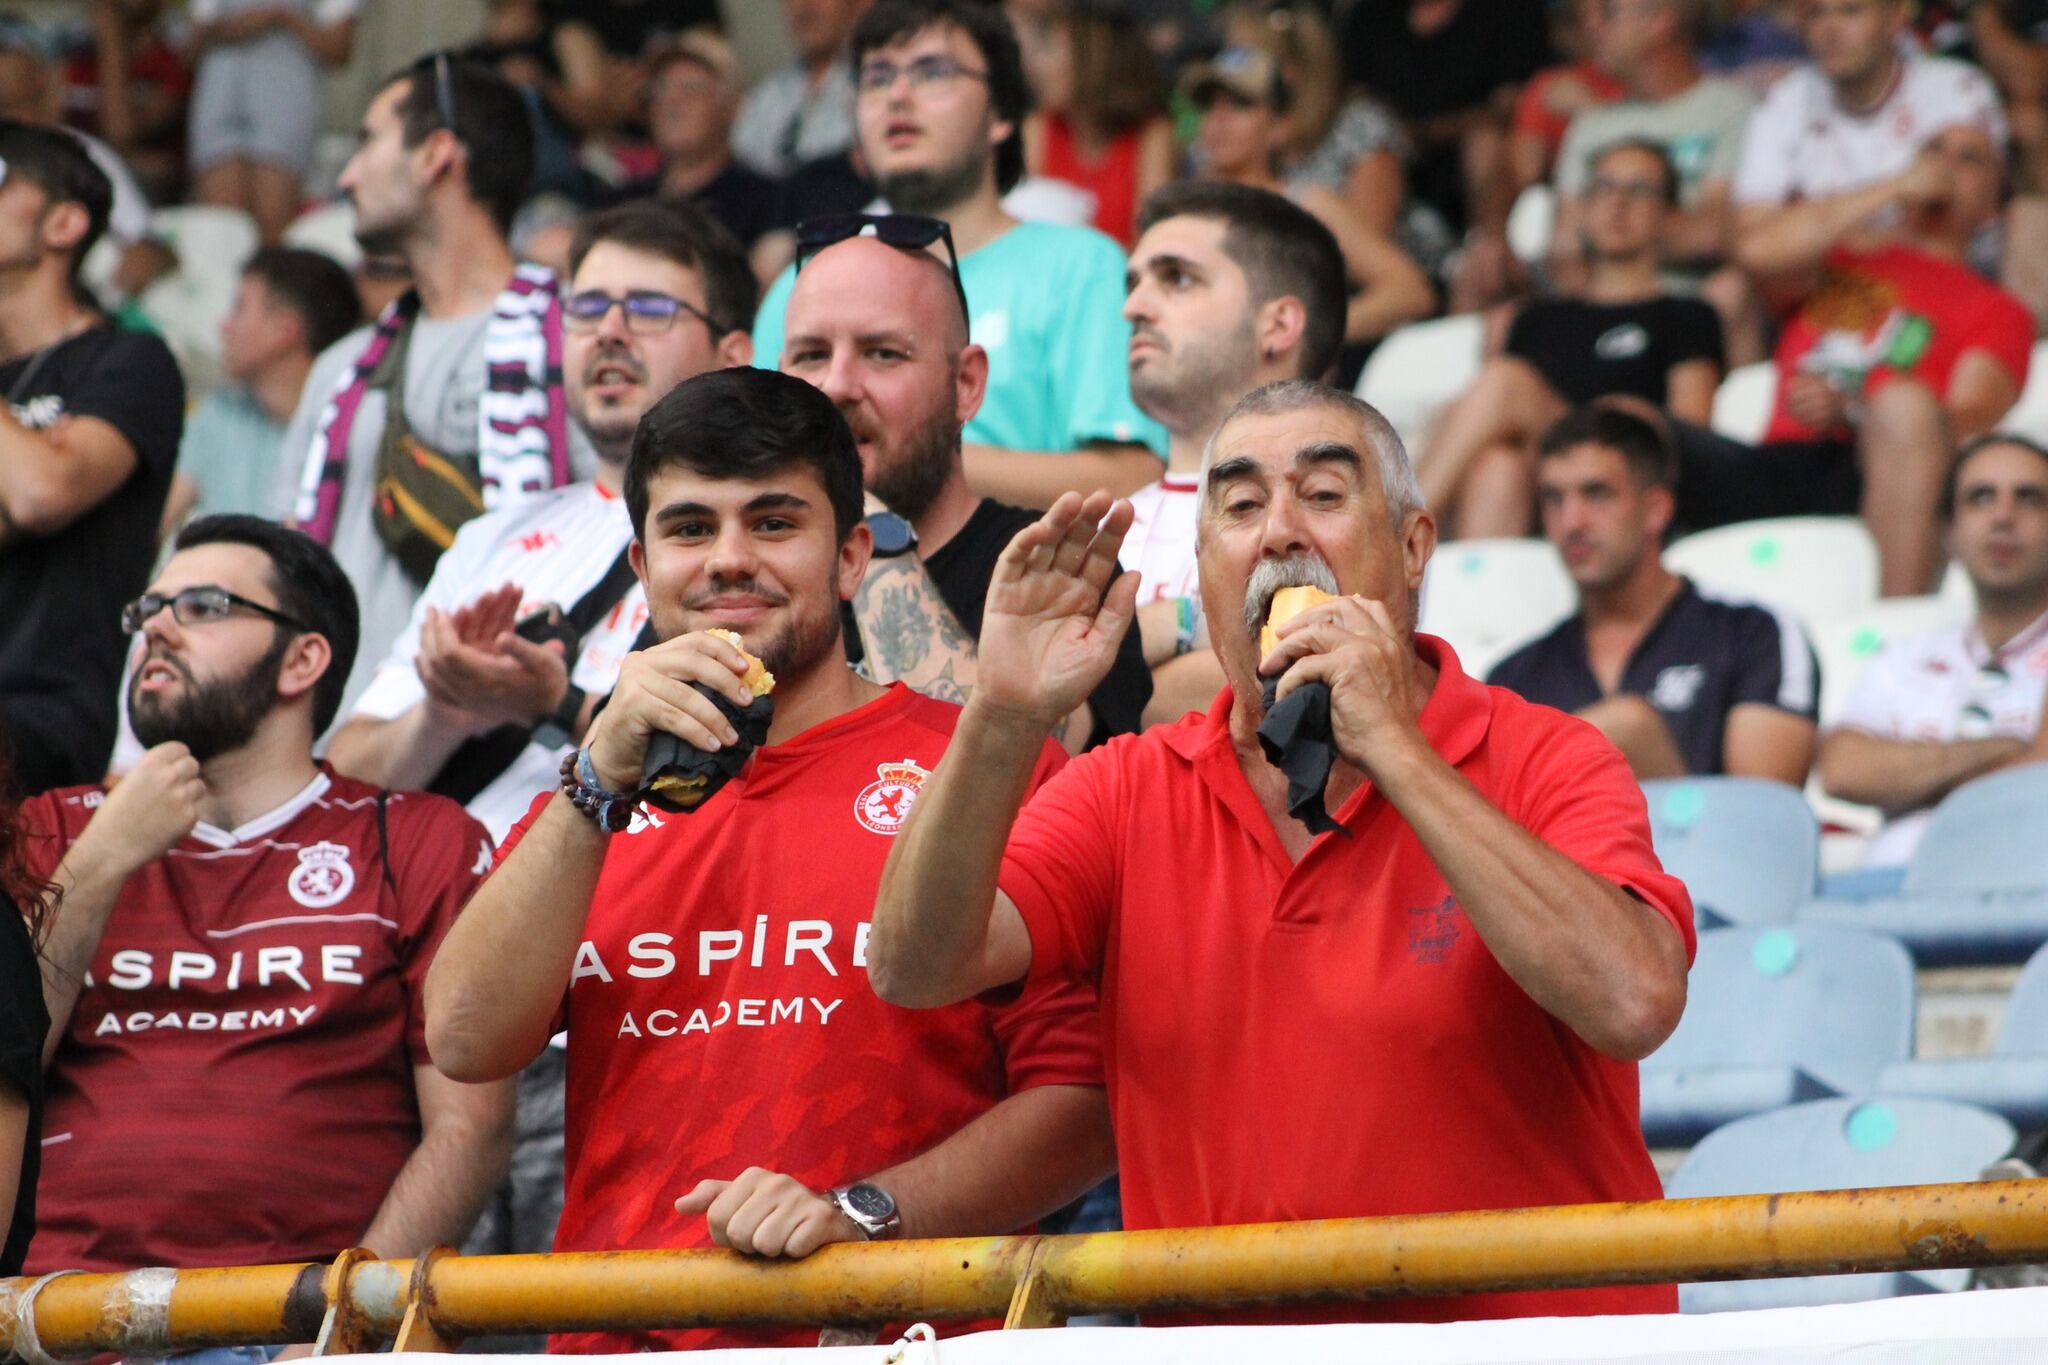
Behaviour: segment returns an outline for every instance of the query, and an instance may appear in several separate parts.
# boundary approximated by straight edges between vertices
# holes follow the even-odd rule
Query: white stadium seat
[[[1663,558],[1667,567],[1700,583],[1789,608],[1811,629],[1816,622],[1856,612],[1877,601],[1878,571],[1875,545],[1860,521],[1851,517],[1793,517],[1738,523],[1684,537],[1668,547]]]
[[[1775,401],[1777,388],[1775,367],[1769,362],[1759,362],[1734,369],[1722,380],[1715,393],[1710,422],[1712,429],[1732,439],[1752,444],[1760,441],[1769,421]]]
[[[2032,353],[2027,381],[2014,406],[1998,424],[1999,428],[2021,434],[2037,441],[2048,441],[2048,341],[2036,342]]]
[[[1439,412],[1468,387],[1479,370],[1484,342],[1484,321],[1478,313],[1457,315],[1405,325],[1390,333],[1368,360],[1355,389],[1356,395],[1381,412],[1399,433],[1412,458],[1419,458]]]
[[[181,364],[189,393],[202,393],[218,378],[220,346],[218,328],[231,308],[243,265],[260,243],[254,219],[239,210],[218,206],[192,205],[157,210],[152,220],[155,230],[179,258],[178,269],[150,284],[136,299],[141,312],[154,324]]]
[[[284,245],[318,252],[327,255],[349,270],[355,270],[364,254],[354,235],[354,208],[347,199],[337,199],[304,212],[289,224],[281,236]]]
[[[1480,677],[1514,648],[1541,635],[1575,608],[1575,591],[1551,545],[1538,539],[1461,540],[1440,545],[1431,561],[1423,587],[1418,629],[1444,638],[1454,647],[1467,674]]]
[[[1505,236],[1516,258],[1525,265],[1536,266],[1545,260],[1551,243],[1557,210],[1557,196],[1550,185],[1540,182],[1529,186],[1517,197],[1505,226]]]

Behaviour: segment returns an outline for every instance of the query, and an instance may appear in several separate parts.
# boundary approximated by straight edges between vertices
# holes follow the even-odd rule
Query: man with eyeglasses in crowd
[[[1993,432],[1965,445],[1953,464],[1942,502],[1949,552],[1968,576],[1977,608],[1972,621],[1895,641],[1864,667],[1820,749],[1819,774],[1830,795],[1879,807],[1888,818],[1866,848],[1862,866],[1901,878],[1936,804],[1953,789],[1990,772],[2048,760],[2048,728],[2044,728],[2044,690],[2048,690],[2048,448],[2012,433]],[[1857,879],[1863,893],[1880,894],[1895,887],[1882,875]]]
[[[748,363],[756,284],[739,244],[699,207],[645,200],[599,212],[584,221],[571,247],[572,289],[565,301],[565,379],[572,419],[598,452],[596,477],[469,521],[440,561],[412,617],[327,750],[336,771],[383,785],[426,788],[461,799],[497,840],[556,779],[561,756],[573,750],[648,620],[645,594],[625,556],[633,531],[620,494],[639,417],[679,382],[703,371]],[[533,1253],[550,1250],[562,1196],[562,1049],[551,1046],[522,1074],[517,1144],[506,1184],[488,1210],[471,1250]]]
[[[319,1261],[350,1245],[401,1258],[462,1238],[503,1167],[510,1132],[511,1086],[456,1084],[436,1072],[427,1055],[420,993],[434,950],[491,861],[486,833],[451,800],[414,792],[392,792],[336,775],[314,760],[311,747],[336,710],[358,637],[354,593],[333,556],[302,533],[230,513],[190,522],[148,592],[125,608],[120,624],[136,638],[128,707],[146,754],[117,786],[53,790],[23,805],[32,873],[60,888],[42,958],[43,989],[52,1024],[44,1054],[48,1088],[32,1272]]]
[[[1067,490],[1134,491],[1160,477],[1166,433],[1133,403],[1123,364],[1130,329],[1120,316],[1125,255],[1113,240],[1089,227],[1017,221],[1000,199],[1023,175],[1021,126],[1030,99],[1015,36],[1000,7],[963,0],[880,0],[855,26],[851,43],[857,91],[855,121],[860,153],[888,209],[948,222],[972,317],[971,332],[988,354],[988,385],[980,408],[965,429],[964,468],[974,492],[1014,505],[1043,508]],[[792,267],[769,288],[754,326],[757,363],[772,364],[784,349],[784,313],[796,275]]]
[[[372,98],[360,122],[360,144],[338,180],[355,209],[357,237],[369,255],[402,259],[413,285],[368,327],[352,332],[322,354],[309,376],[285,441],[271,508],[333,550],[357,588],[362,614],[362,652],[344,699],[346,711],[405,625],[437,558],[463,520],[589,475],[595,461],[586,440],[568,427],[559,371],[562,340],[553,273],[517,262],[506,234],[532,179],[535,154],[528,109],[518,90],[485,67],[437,53],[389,78]]]

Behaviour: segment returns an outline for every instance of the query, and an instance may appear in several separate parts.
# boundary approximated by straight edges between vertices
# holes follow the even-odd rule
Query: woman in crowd
[[[6,1228],[4,1249],[0,1249],[0,1277],[20,1275],[34,1224],[34,1194],[40,1153],[43,1050],[50,1023],[44,1004],[37,952],[51,888],[33,879],[26,869],[11,775],[0,757],[0,1225]]]
[[[1172,180],[1175,168],[1172,128],[1166,116],[1165,84],[1157,61],[1135,23],[1123,13],[1076,0],[1019,22],[1019,36],[1039,108],[1025,121],[1024,140],[1027,173],[1068,182],[1094,195],[1093,225],[1128,247],[1134,242],[1136,208],[1147,194]]]

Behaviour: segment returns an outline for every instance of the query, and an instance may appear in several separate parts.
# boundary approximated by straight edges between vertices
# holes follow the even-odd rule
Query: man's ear
[[[841,544],[837,569],[837,591],[842,602],[851,601],[858,590],[871,560],[873,548],[873,532],[863,520],[854,526]]]
[[[1675,516],[1676,502],[1674,490],[1667,486],[1652,486],[1643,492],[1645,526],[1656,543],[1661,544]]]
[[[312,691],[333,663],[332,649],[327,638],[317,633],[307,632],[295,636],[286,651],[278,677],[277,694],[280,700],[291,701]]]
[[[91,218],[84,206],[74,202],[64,201],[51,204],[44,215],[41,227],[41,235],[46,246],[55,251],[68,252],[78,246],[90,228]]]
[[[732,368],[750,365],[753,361],[754,349],[750,332],[744,326],[723,334],[713,349],[719,368]]]
[[[1254,343],[1258,349],[1257,359],[1261,364],[1268,363],[1298,348],[1306,329],[1306,308],[1300,299],[1290,295],[1284,295],[1259,305],[1254,322]]]
[[[444,173],[459,173],[462,161],[468,154],[466,148],[453,131],[445,128],[436,128],[428,133],[410,153],[418,181],[422,189],[432,186]]]
[[[989,375],[989,364],[986,350],[979,345],[970,343],[961,351],[956,367],[956,419],[962,427],[975,416],[985,398]]]

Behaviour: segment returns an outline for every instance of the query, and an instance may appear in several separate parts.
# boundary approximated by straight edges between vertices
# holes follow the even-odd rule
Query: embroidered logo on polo
[[[1455,947],[1465,927],[1465,917],[1454,896],[1446,895],[1440,902],[1427,906],[1410,908],[1407,912],[1408,949],[1412,960],[1419,964],[1443,964]]]
[[[355,873],[350,863],[350,850],[344,845],[323,840],[298,851],[298,865],[288,878],[287,889],[293,900],[309,909],[326,909],[345,899],[355,887]]]
[[[865,787],[855,798],[854,815],[859,825],[872,832],[887,836],[894,836],[907,818],[922,784],[932,774],[915,763],[906,761],[877,765],[877,780]]]

